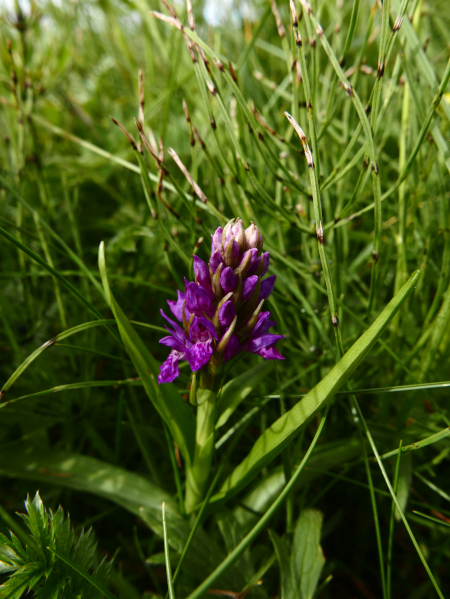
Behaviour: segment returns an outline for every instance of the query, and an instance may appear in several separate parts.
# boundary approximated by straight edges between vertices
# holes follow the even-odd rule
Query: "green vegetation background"
[[[14,514],[38,488],[46,507],[69,511],[76,530],[93,525],[98,542],[97,557],[118,555],[112,567],[111,588],[118,597],[164,596],[167,588],[161,523],[137,512],[139,504],[155,510],[163,496],[176,503],[183,476],[161,420],[146,395],[113,325],[88,328],[54,343],[34,357],[35,350],[64,331],[97,318],[113,319],[103,294],[97,264],[99,242],[105,241],[109,281],[115,296],[158,363],[165,359],[166,349],[157,343],[164,330],[159,312],[192,275],[192,252],[208,260],[210,232],[234,216],[258,223],[271,254],[271,273],[279,277],[270,307],[285,338],[281,351],[286,358],[246,398],[231,420],[231,427],[250,411],[251,416],[231,454],[217,451],[216,466],[225,458],[222,479],[242,461],[262,432],[326,375],[338,359],[337,320],[345,351],[359,338],[414,270],[421,269],[415,290],[350,382],[379,453],[393,452],[384,463],[393,482],[396,448],[436,435],[402,456],[398,476],[398,497],[422,553],[445,597],[450,595],[448,387],[450,367],[450,172],[449,17],[445,1],[386,2],[389,20],[379,4],[316,1],[311,15],[297,3],[302,47],[295,46],[289,3],[278,3],[284,38],[267,1],[229,7],[193,2],[197,33],[207,46],[207,69],[199,51],[195,65],[178,28],[155,18],[149,11],[169,12],[152,0],[70,0],[60,3],[44,2],[2,11],[0,27],[0,228],[0,370],[4,392],[0,406],[0,530],[22,526]],[[295,597],[283,570],[299,516],[312,514],[326,561],[315,597],[432,597],[435,591],[403,523],[395,516],[389,492],[351,400],[344,393],[334,401],[319,442],[287,503],[217,588],[238,592],[262,578],[248,596]],[[187,596],[238,543],[281,491],[285,479],[300,462],[320,423],[317,417],[240,493],[207,515],[177,583],[178,596]],[[300,142],[283,111],[294,115],[312,145],[322,204],[326,262],[334,290],[331,295],[318,248],[310,174]],[[159,186],[160,170],[147,151],[140,160],[112,116],[139,142],[134,119],[139,118],[155,152],[161,153],[167,172]],[[187,518],[173,525],[171,544],[175,566],[192,524]],[[199,200],[168,150],[173,148],[208,200]],[[256,357],[245,356],[234,364],[233,377],[260,363]],[[176,386],[185,399],[190,375],[184,367]],[[178,17],[189,28],[185,5],[175,4]],[[347,82],[351,84],[368,116],[363,119]],[[369,148],[364,122],[369,123],[374,146]],[[394,24],[401,10],[406,11],[401,29]],[[218,19],[214,26],[205,22],[204,13]],[[305,59],[310,91],[300,64]],[[121,480],[123,470],[140,476]],[[140,104],[139,69],[145,101]],[[224,73],[211,58],[220,57]]]

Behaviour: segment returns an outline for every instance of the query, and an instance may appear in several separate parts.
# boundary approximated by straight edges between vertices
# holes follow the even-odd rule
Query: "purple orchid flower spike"
[[[177,291],[178,300],[167,300],[171,311],[180,324],[171,320],[161,311],[162,315],[173,328],[166,327],[170,334],[159,341],[172,349],[169,356],[160,368],[159,383],[172,382],[179,375],[178,362],[185,359],[193,372],[200,370],[214,379],[222,364],[243,352],[258,354],[265,359],[284,359],[276,347],[277,342],[285,337],[268,332],[277,323],[270,318],[270,311],[261,311],[264,302],[273,292],[276,279],[274,275],[264,278],[269,268],[269,252],[263,252],[263,237],[254,223],[245,229],[241,219],[233,219],[223,229],[219,227],[212,236],[211,253],[208,265],[194,254],[194,266],[195,282],[185,281],[185,293]]]

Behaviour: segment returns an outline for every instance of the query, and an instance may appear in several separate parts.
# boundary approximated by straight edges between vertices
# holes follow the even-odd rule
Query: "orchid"
[[[258,354],[266,359],[284,359],[275,344],[285,336],[268,332],[277,322],[271,319],[270,312],[262,310],[265,301],[272,293],[276,279],[274,275],[264,278],[269,268],[269,252],[263,252],[263,237],[254,223],[245,229],[242,220],[238,218],[230,221],[224,228],[219,227],[212,236],[211,254],[208,265],[196,255],[193,255],[195,282],[185,281],[185,292],[177,291],[178,300],[168,300],[169,309],[178,322],[171,319],[161,310],[162,317],[173,327],[164,326],[170,334],[159,341],[172,349],[168,357],[160,367],[159,384],[175,381],[179,374],[178,362],[186,359],[193,373],[202,369],[213,379],[224,363],[243,352]]]

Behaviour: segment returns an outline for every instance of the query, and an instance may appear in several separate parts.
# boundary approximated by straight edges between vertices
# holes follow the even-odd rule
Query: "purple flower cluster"
[[[193,372],[207,365],[216,370],[223,363],[242,352],[256,353],[266,359],[284,359],[274,345],[285,336],[268,333],[269,329],[277,324],[271,319],[269,311],[262,311],[263,304],[273,291],[276,277],[270,276],[262,280],[269,267],[269,252],[262,252],[263,238],[253,223],[245,230],[241,219],[233,219],[223,228],[219,227],[212,236],[211,256],[208,265],[194,254],[195,283],[186,281],[184,293],[177,291],[178,297],[176,301],[168,300],[170,310],[178,322],[172,320],[161,310],[162,315],[172,328],[166,327],[170,334],[159,341],[172,349],[169,358],[160,366],[159,383],[171,382],[179,375],[178,360],[187,360]]]

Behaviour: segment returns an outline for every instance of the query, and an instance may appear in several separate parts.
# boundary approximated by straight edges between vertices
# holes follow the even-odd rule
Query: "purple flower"
[[[209,264],[214,274],[220,264],[224,264],[224,261],[222,256],[220,252],[215,252],[211,257]]]
[[[220,282],[221,286],[225,293],[231,292],[235,290],[237,286],[237,278],[232,268],[227,266],[222,272],[220,276]]]
[[[247,248],[256,248],[261,251],[263,244],[263,238],[255,224],[252,221],[250,225],[245,231],[245,235],[247,243]]]
[[[169,335],[161,339],[160,343],[172,348],[168,358],[160,367],[158,383],[171,382],[179,375],[178,362],[185,359],[193,372],[201,369],[213,378],[220,370],[222,364],[242,352],[256,353],[266,359],[283,359],[275,344],[285,336],[268,333],[269,329],[275,326],[276,322],[270,319],[270,311],[261,311],[262,304],[272,293],[276,279],[274,275],[262,279],[269,269],[269,252],[262,252],[263,238],[254,222],[245,230],[241,219],[233,219],[223,229],[219,227],[212,236],[211,253],[208,265],[194,254],[195,283],[186,281],[184,293],[177,291],[177,300],[167,300],[170,310],[178,322],[172,321],[161,311],[162,315],[172,327],[165,325]]]
[[[236,315],[236,311],[233,301],[228,300],[219,308],[218,313],[219,322],[222,327],[226,327],[230,326],[233,320]]]
[[[202,260],[196,255],[193,256],[194,264],[194,270],[195,278],[196,282],[209,291],[211,289],[211,285],[209,269],[206,263]]]
[[[186,284],[185,290],[186,308],[197,316],[203,316],[205,311],[210,316],[214,316],[215,309],[212,298],[211,299],[212,292],[210,293],[203,287],[199,284],[191,282]]]
[[[183,310],[183,305],[185,301],[185,294],[177,290],[178,299],[177,301],[171,300],[167,300],[170,309],[174,316],[181,322],[183,322],[182,312]],[[185,310],[185,315],[187,322],[191,315],[189,311],[185,307],[184,312]]]
[[[244,302],[250,299],[253,294],[253,293],[258,282],[258,276],[254,275],[253,275],[244,280],[243,284],[243,288],[242,299]]]
[[[273,275],[262,281],[261,285],[261,289],[259,299],[262,300],[267,299],[271,294],[275,285],[276,277],[277,276]]]

